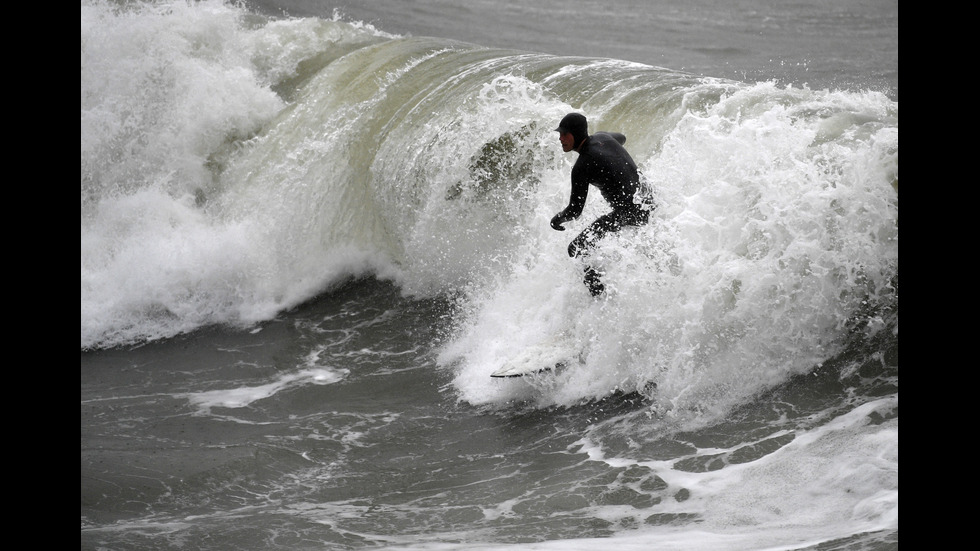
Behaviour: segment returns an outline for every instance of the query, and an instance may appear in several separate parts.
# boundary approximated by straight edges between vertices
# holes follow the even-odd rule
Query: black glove
[[[558,231],[563,231],[566,229],[561,225],[566,221],[562,217],[560,212],[552,218],[550,224],[552,228]]]

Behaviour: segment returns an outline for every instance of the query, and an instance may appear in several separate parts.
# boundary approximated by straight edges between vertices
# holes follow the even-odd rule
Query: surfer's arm
[[[570,202],[562,211],[555,215],[551,221],[552,228],[556,230],[563,231],[562,224],[570,220],[574,220],[580,216],[584,208],[589,188],[589,184],[573,169]]]

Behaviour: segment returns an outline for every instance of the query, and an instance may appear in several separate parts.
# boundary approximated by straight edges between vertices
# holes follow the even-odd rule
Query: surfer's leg
[[[598,218],[576,237],[568,246],[568,255],[573,258],[585,254],[595,247],[596,243],[609,231],[617,231],[620,225],[615,213],[609,213]]]
[[[639,226],[648,223],[650,211],[641,209],[615,211],[602,216],[595,221],[574,239],[568,246],[568,253],[570,257],[582,256],[592,250],[598,242],[606,233],[619,231],[623,226]],[[601,281],[601,273],[589,264],[585,269],[584,281],[592,296],[600,296],[604,291],[604,285]]]
[[[592,250],[598,241],[609,231],[617,231],[621,226],[614,212],[600,217],[581,233],[569,244],[568,251],[569,256],[574,258],[583,255]],[[584,282],[592,296],[600,296],[604,291],[604,286],[601,281],[601,273],[589,264],[585,269]]]

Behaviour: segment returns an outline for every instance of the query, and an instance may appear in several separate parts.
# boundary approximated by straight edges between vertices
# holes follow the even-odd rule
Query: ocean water
[[[898,548],[898,7],[896,1],[503,2],[398,1],[120,2],[82,0],[81,16],[81,548],[88,550],[620,549],[705,550],[882,550]],[[617,130],[654,189],[658,207],[649,224],[605,238],[591,259],[604,270],[608,294],[594,300],[581,282],[582,265],[565,254],[567,243],[605,208],[593,193],[582,218],[556,233],[547,221],[566,204],[573,153],[563,154],[553,127],[570,110],[587,113],[591,130]],[[511,359],[528,356],[544,365],[566,358],[562,369],[516,380],[488,376]]]

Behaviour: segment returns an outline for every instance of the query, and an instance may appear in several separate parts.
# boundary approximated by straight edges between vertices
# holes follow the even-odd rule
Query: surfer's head
[[[559,125],[555,130],[561,134],[561,139],[564,151],[569,151],[577,148],[588,135],[588,126],[586,117],[582,114],[578,113],[569,113],[560,121]],[[573,139],[566,143],[565,134],[570,134]]]

